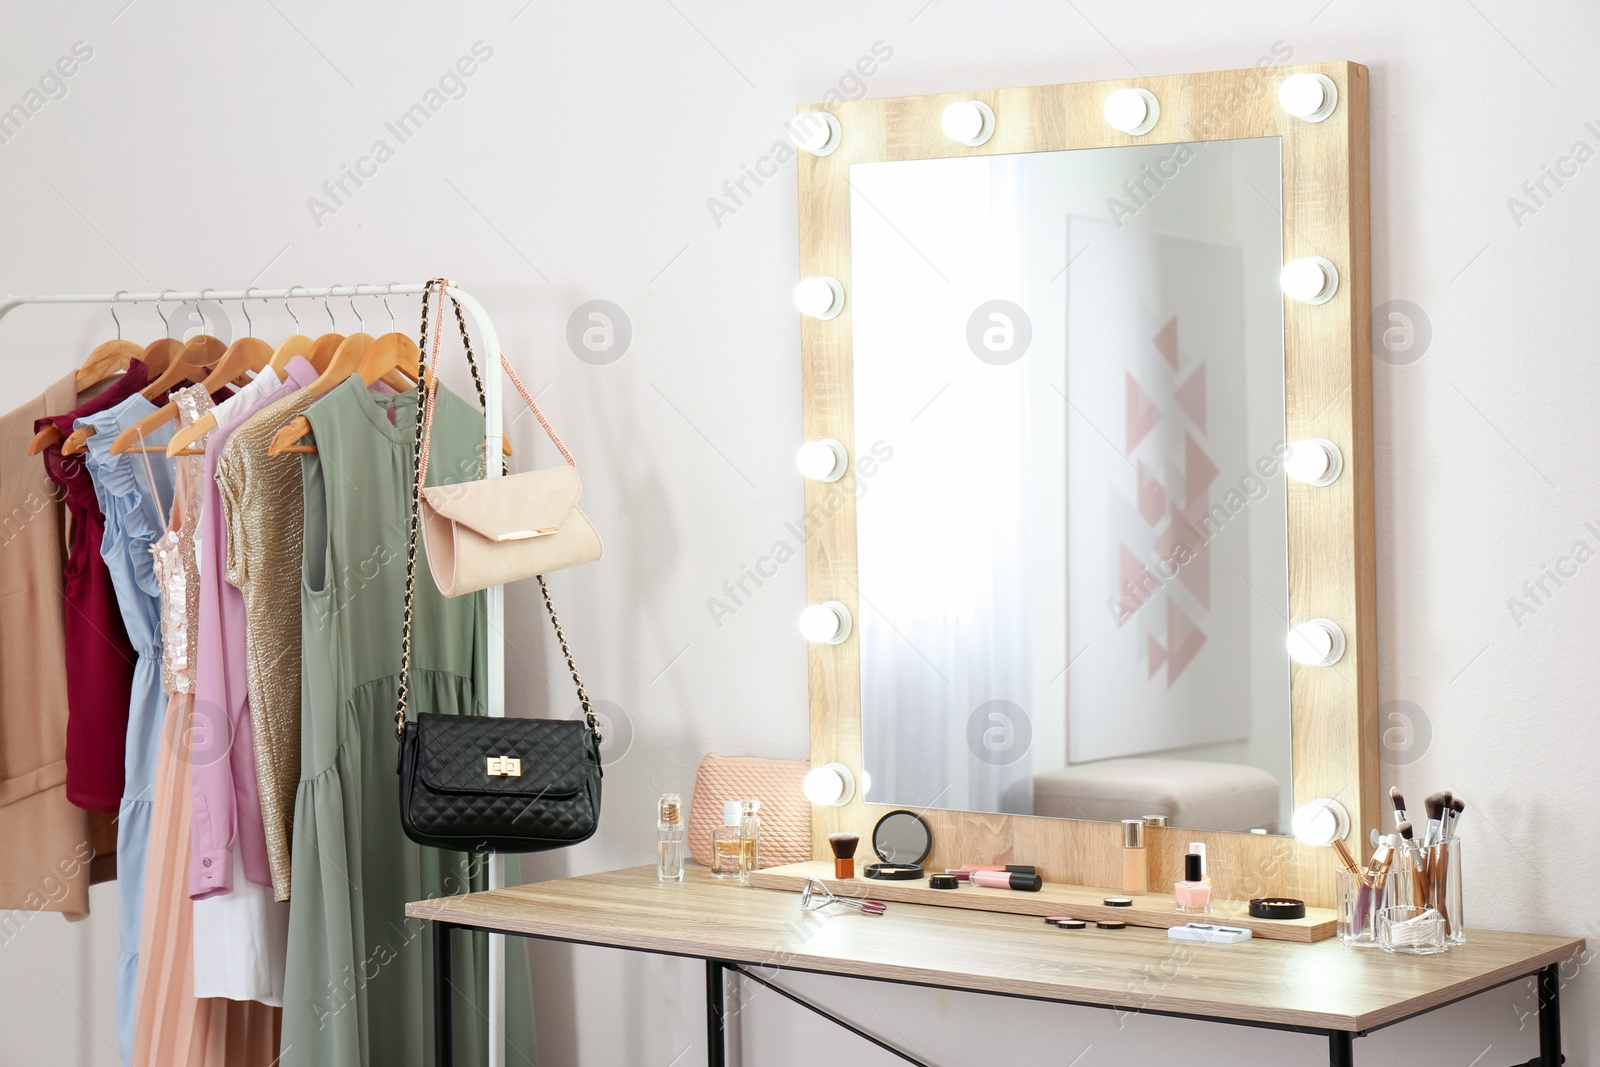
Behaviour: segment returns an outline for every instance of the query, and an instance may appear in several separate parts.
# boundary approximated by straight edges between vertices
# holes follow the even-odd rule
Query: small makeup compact
[[[938,890],[956,890],[959,886],[959,882],[955,876],[947,873],[941,874],[936,874],[929,876],[929,887]]]
[[[1066,930],[1084,930],[1087,926],[1087,921],[1078,919],[1063,919],[1055,924],[1059,929]]]
[[[916,863],[879,863],[870,865],[864,868],[864,876],[871,879],[888,880],[913,880],[920,879],[923,875],[924,871],[921,865]]]
[[[1133,899],[1129,897],[1108,897],[1103,900],[1104,906],[1110,907],[1129,908],[1133,907],[1134,903]]]
[[[1127,924],[1121,920],[1101,920],[1096,923],[1097,929],[1110,930],[1121,930],[1125,928]]]

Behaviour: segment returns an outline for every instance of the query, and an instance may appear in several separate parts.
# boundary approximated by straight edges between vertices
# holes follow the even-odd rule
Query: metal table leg
[[[432,924],[434,1039],[434,1067],[452,1067],[453,1051],[452,1018],[451,935],[453,925],[434,920]]]
[[[1355,1035],[1347,1031],[1329,1031],[1329,1061],[1330,1067],[1353,1067],[1354,1061],[1353,1048]]]
[[[1558,966],[1553,965],[1542,968],[1537,977],[1539,1017],[1540,1053],[1539,1067],[1558,1067],[1564,1061],[1561,1049],[1561,1026],[1559,1000],[1560,979]]]
[[[724,979],[724,965],[721,961],[708,959],[706,963],[707,992],[706,997],[707,1025],[707,1067],[726,1067]]]

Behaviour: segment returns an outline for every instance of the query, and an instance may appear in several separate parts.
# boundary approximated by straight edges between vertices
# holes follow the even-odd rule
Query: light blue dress
[[[136,981],[152,798],[167,697],[161,679],[162,647],[159,586],[150,549],[165,527],[164,515],[173,495],[172,462],[161,452],[111,455],[110,446],[121,432],[158,408],[137,393],[114,407],[76,421],[76,427],[93,426],[96,434],[88,438],[87,465],[106,523],[100,550],[109,570],[128,637],[137,654],[130,707],[125,757],[126,783],[119,810],[117,847],[120,947],[116,975],[119,1042],[125,1064],[131,1059],[136,1013]],[[150,446],[165,446],[175,430],[170,423],[145,439]]]

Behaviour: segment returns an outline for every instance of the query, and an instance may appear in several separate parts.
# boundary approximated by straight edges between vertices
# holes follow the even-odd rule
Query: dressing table
[[[1540,1067],[1560,1064],[1559,988],[1582,939],[1469,929],[1464,943],[1427,957],[1350,947],[1331,937],[1342,848],[1357,870],[1392,823],[1380,791],[1369,276],[1367,69],[1352,62],[1297,64],[1277,47],[1248,70],[829,103],[797,113],[804,502],[809,690],[813,862],[830,859],[829,833],[861,835],[898,808],[915,811],[931,830],[928,872],[972,864],[1030,864],[1045,881],[1043,894],[842,884],[835,892],[890,901],[883,916],[796,907],[807,870],[759,870],[749,886],[714,882],[701,867],[671,884],[644,867],[409,905],[408,916],[433,922],[439,1064],[448,1064],[450,936],[458,927],[706,960],[708,1063],[725,1063],[723,1008],[728,971],[823,1013],[771,981],[792,970],[1326,1035],[1333,1067],[1354,1063],[1354,1038],[1521,978],[1538,984]],[[1306,904],[1308,921],[1226,946],[1168,940],[1173,888],[1204,855],[1204,876],[1224,902],[1286,897]],[[1042,922],[1039,901],[1058,901],[1084,919],[1109,894],[1129,894],[1150,910],[1123,929],[1059,930]],[[835,1019],[911,1063],[908,1053]]]
[[[1528,976],[1537,980],[1539,1052],[1526,1067],[1554,1067],[1561,1062],[1559,990],[1585,943],[1579,938],[1473,930],[1467,944],[1435,957],[1394,958],[1376,949],[1354,950],[1329,939],[1311,945],[1258,939],[1230,946],[1172,942],[1155,929],[1059,931],[1030,916],[892,903],[882,916],[862,915],[844,908],[802,913],[795,894],[717,881],[702,867],[690,866],[682,883],[659,883],[654,865],[409,904],[407,916],[432,923],[435,1064],[450,1067],[450,938],[457,929],[474,929],[533,938],[706,960],[706,1064],[721,1067],[728,1063],[724,1011],[727,976],[758,982],[914,1063],[922,1062],[776,985],[788,970],[1109,1009],[1127,1015],[1163,1015],[1326,1036],[1331,1067],[1355,1064],[1355,1038]]]

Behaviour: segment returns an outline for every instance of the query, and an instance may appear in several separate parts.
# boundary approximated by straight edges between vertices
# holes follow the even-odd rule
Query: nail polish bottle
[[[1122,889],[1124,893],[1141,894],[1148,892],[1148,859],[1145,844],[1145,825],[1142,819],[1122,819],[1123,838],[1122,859]]]
[[[1203,860],[1199,854],[1191,852],[1185,857],[1185,879],[1174,884],[1177,911],[1187,914],[1209,914],[1211,910],[1212,885],[1203,879]]]

